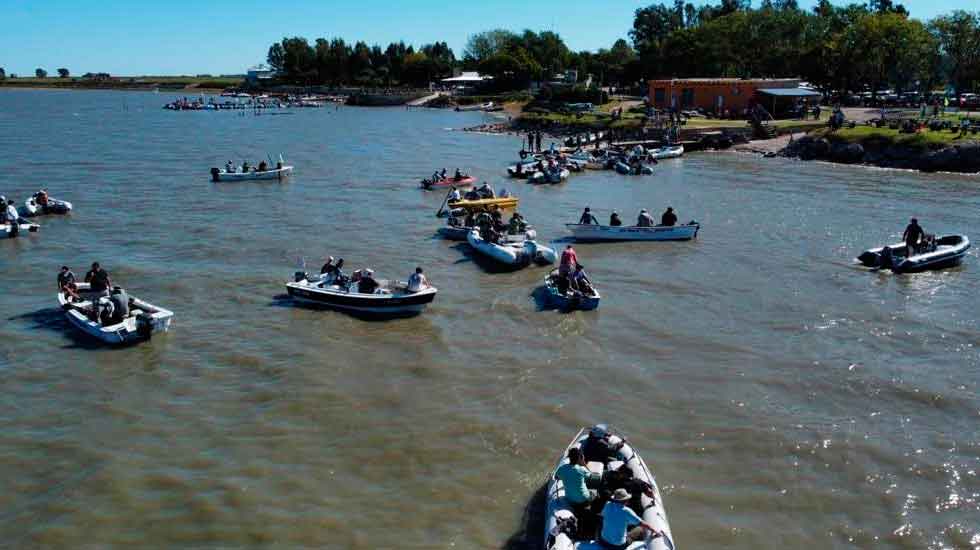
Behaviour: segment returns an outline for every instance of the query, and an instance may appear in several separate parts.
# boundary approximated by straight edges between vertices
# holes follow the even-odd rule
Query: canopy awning
[[[822,97],[822,94],[812,90],[803,88],[759,88],[756,91],[762,94],[770,95],[780,97]]]

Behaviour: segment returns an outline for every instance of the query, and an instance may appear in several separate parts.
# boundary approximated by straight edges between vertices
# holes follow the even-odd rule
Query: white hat
[[[334,261],[334,257],[332,256],[328,256],[328,259],[327,257],[328,262],[332,262]]]
[[[612,501],[623,502],[629,500],[632,496],[625,489],[622,488],[615,490],[611,498]]]

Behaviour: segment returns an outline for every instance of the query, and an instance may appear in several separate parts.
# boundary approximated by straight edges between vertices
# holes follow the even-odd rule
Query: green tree
[[[0,80],[2,80],[6,78],[6,73],[4,68],[0,67]]]
[[[59,75],[60,78],[67,78],[71,75],[70,74],[69,70],[66,68],[58,68],[57,71]]]
[[[44,69],[40,68],[37,68],[35,72],[36,77],[39,78],[46,78],[48,73]]]
[[[937,17],[929,22],[928,29],[938,44],[943,75],[956,89],[958,93],[971,87],[974,82],[980,80],[980,15],[958,10],[946,15]]]
[[[496,29],[475,34],[470,36],[464,49],[463,56],[464,63],[471,68],[475,67],[485,60],[505,50],[517,40],[516,35],[510,31],[502,29]]]
[[[275,70],[280,72],[284,70],[285,58],[285,52],[281,43],[275,43],[270,46],[267,55],[267,64]]]

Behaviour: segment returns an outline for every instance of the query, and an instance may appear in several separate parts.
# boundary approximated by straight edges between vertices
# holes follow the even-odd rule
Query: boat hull
[[[590,224],[565,224],[576,241],[586,242],[619,241],[677,241],[690,240],[696,237],[701,224],[694,223],[685,225],[644,227],[634,226],[609,226]]]
[[[21,217],[33,217],[43,215],[55,214],[62,215],[68,214],[72,210],[73,206],[71,202],[49,198],[48,205],[42,207],[33,197],[25,201],[24,205],[18,209]]]
[[[680,157],[685,153],[684,147],[682,145],[671,147],[671,146],[659,148],[649,152],[650,159],[661,160]]]
[[[18,226],[19,230],[17,236],[22,236],[31,233],[35,233],[39,231],[40,227],[39,225],[31,223],[19,223]],[[14,238],[15,236],[12,231],[12,224],[0,224],[0,239]]]
[[[287,292],[292,299],[305,304],[345,311],[368,314],[392,315],[421,313],[434,299],[438,291],[432,286],[417,293],[405,294],[365,294],[345,291],[336,287],[319,288],[314,282],[304,280],[296,282],[287,283]]]
[[[509,209],[516,208],[519,202],[518,197],[491,198],[493,199],[463,200],[448,203],[449,207],[454,209],[458,208],[468,210],[488,209],[492,206],[496,206],[501,209]]]
[[[535,241],[526,239],[516,242],[506,242],[502,244],[491,243],[481,238],[478,230],[472,230],[467,237],[467,241],[474,250],[489,259],[503,266],[518,268],[528,266],[533,262],[542,265],[553,264],[557,260],[557,255],[554,250],[539,244]]]
[[[246,173],[238,172],[231,173],[219,170],[216,172],[212,169],[212,182],[237,182],[267,180],[283,180],[292,174],[293,166],[284,166],[284,168],[268,170],[261,172],[255,171]]]

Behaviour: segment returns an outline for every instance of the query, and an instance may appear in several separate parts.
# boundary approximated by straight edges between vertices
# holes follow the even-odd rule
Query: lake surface
[[[896,240],[911,214],[931,233],[962,232],[980,239],[980,179],[807,163],[732,153],[695,154],[659,164],[653,177],[626,178],[606,171],[573,176],[566,185],[534,187],[503,178],[521,138],[447,131],[484,122],[482,114],[350,108],[290,111],[282,116],[163,111],[167,94],[4,90],[0,92],[0,192],[21,202],[40,186],[76,205],[71,217],[43,219],[40,233],[0,244],[0,539],[13,547],[126,547],[534,548],[541,538],[535,524],[525,533],[525,515],[561,451],[581,426],[605,420],[627,434],[658,476],[678,548],[980,548],[979,264],[973,251],[960,269],[902,277],[856,269],[851,259],[866,247]],[[417,181],[434,170],[458,167],[513,191],[543,241],[559,240],[587,205],[604,221],[613,207],[631,220],[641,206],[657,215],[668,205],[704,225],[697,240],[686,243],[578,245],[578,255],[604,296],[599,311],[567,314],[540,309],[536,296],[546,269],[488,274],[461,245],[433,238],[443,193],[417,190]],[[327,253],[402,279],[420,264],[440,291],[435,303],[420,317],[368,323],[341,313],[295,308],[282,295],[301,255],[316,269]],[[135,347],[112,350],[94,345],[69,328],[55,304],[55,274],[66,263],[81,275],[96,260],[131,292],[177,312],[172,332]],[[211,184],[208,168],[282,153],[297,169],[289,183]]]

